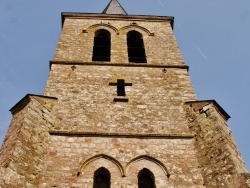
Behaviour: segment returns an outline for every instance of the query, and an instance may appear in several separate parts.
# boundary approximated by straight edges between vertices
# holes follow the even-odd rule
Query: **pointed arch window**
[[[156,188],[155,184],[155,180],[154,175],[151,171],[145,168],[143,168],[138,174],[138,188]]]
[[[106,168],[102,167],[98,169],[97,169],[94,174],[94,179],[93,188],[110,188],[110,173]]]
[[[140,63],[147,63],[145,52],[144,43],[142,34],[138,32],[133,30],[134,31],[129,31],[127,34],[127,38],[128,56],[129,62]]]
[[[93,51],[92,61],[110,61],[111,42],[111,36],[110,32],[104,29],[100,29],[95,32],[94,42]]]

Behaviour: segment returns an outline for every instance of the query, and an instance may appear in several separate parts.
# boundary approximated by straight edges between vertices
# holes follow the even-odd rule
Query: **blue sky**
[[[192,0],[120,0],[120,2],[129,14],[175,16],[174,32],[185,61],[190,67],[189,73],[194,87],[199,100],[215,99],[232,118],[228,122],[248,168],[250,169],[250,112],[249,108],[250,104],[249,96],[250,90],[250,0],[212,0],[208,1]],[[99,13],[108,5],[109,0],[76,0],[72,1],[66,0],[0,0],[0,66],[0,142],[1,144],[11,119],[11,115],[8,110],[20,100],[24,96],[28,93],[38,94],[42,94],[47,78],[49,70],[49,60],[52,60],[53,56],[61,30],[61,12],[82,12]]]

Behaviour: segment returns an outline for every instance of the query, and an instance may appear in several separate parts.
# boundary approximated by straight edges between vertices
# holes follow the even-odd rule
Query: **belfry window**
[[[110,173],[106,168],[102,167],[98,169],[97,169],[94,174],[94,179],[93,188],[110,188]]]
[[[143,168],[138,174],[138,188],[156,188],[155,183],[155,179],[153,173],[149,170],[145,168]]]
[[[93,50],[93,54],[92,61],[110,61],[110,57],[111,43],[111,36],[110,32],[104,29],[100,29],[95,32],[94,43]]]
[[[146,58],[144,45],[143,38],[142,34],[136,31],[129,31],[127,34],[127,40],[128,54],[129,62],[140,63],[145,63],[147,62]]]

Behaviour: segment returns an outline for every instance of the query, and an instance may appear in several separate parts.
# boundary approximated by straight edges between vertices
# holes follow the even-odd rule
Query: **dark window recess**
[[[144,168],[139,172],[138,177],[138,187],[141,188],[155,188],[155,179],[153,173],[149,170],[145,168]]]
[[[123,79],[117,79],[117,96],[126,96],[125,89],[125,80]]]
[[[144,44],[142,34],[136,31],[129,31],[127,35],[127,40],[128,54],[129,62],[142,63],[147,63],[145,52]]]
[[[106,168],[102,167],[98,169],[97,169],[94,174],[94,183],[93,188],[110,188],[110,173]]]
[[[93,54],[92,61],[110,61],[110,57],[111,41],[110,36],[111,36],[109,31],[102,29],[95,31],[94,43],[93,50]]]

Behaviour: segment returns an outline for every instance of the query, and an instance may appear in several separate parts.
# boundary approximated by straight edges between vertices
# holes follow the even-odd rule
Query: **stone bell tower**
[[[15,187],[106,188],[221,188],[245,188],[250,187],[248,183],[250,176],[247,172],[246,168],[226,122],[229,116],[215,100],[198,101],[188,75],[188,67],[184,62],[173,33],[174,18],[167,16],[149,16],[129,15],[122,7],[117,0],[112,0],[101,14],[71,13],[62,13],[62,31],[53,60],[50,63],[50,71],[44,95],[28,94],[22,99],[10,110],[14,116],[0,152],[0,187]]]

